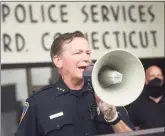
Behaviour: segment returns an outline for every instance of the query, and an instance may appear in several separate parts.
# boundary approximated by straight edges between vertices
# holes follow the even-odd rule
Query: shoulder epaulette
[[[32,94],[31,97],[31,98],[40,93],[44,91],[46,91],[52,88],[55,84],[50,84],[52,85],[47,85],[43,87],[37,91]]]

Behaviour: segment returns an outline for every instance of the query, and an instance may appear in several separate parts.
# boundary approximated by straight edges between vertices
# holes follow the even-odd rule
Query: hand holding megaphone
[[[118,115],[117,111],[115,106],[109,104],[103,101],[97,96],[96,97],[96,102],[100,110],[103,114],[106,121],[108,122],[112,122],[117,119]]]
[[[95,93],[98,97],[102,99],[97,102],[98,107],[99,106],[100,110],[105,116],[105,120],[109,120],[107,121],[110,122],[116,119],[119,120],[120,116],[118,116],[118,113],[115,106],[124,106],[128,105],[137,99],[140,95],[143,90],[143,89],[145,82],[145,72],[143,66],[143,65],[137,56],[136,56],[130,52],[123,49],[114,49],[116,50],[111,50],[101,55],[94,64],[90,64],[85,70],[83,74],[84,78],[89,79],[91,80],[93,89]],[[115,123],[110,123],[113,124]]]

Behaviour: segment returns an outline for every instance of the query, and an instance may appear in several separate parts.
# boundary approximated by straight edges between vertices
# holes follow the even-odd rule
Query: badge
[[[29,103],[27,102],[25,102],[22,114],[20,120],[20,124],[25,115],[28,109],[29,105]]]

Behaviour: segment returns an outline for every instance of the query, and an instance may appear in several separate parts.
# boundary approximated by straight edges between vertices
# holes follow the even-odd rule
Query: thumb
[[[101,100],[99,96],[97,95],[95,95],[97,105],[98,104],[99,104]]]

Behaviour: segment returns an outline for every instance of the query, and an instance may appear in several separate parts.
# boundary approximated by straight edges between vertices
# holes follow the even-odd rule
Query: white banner
[[[82,31],[86,36],[91,46],[93,59],[96,60],[100,55],[106,51],[117,48],[123,48],[129,50],[140,58],[151,58],[164,57],[164,2],[66,2],[1,2],[1,23],[2,27],[1,34],[1,64],[24,63],[34,63],[51,62],[50,53],[50,48],[54,38],[61,33],[70,32],[77,30]]]

